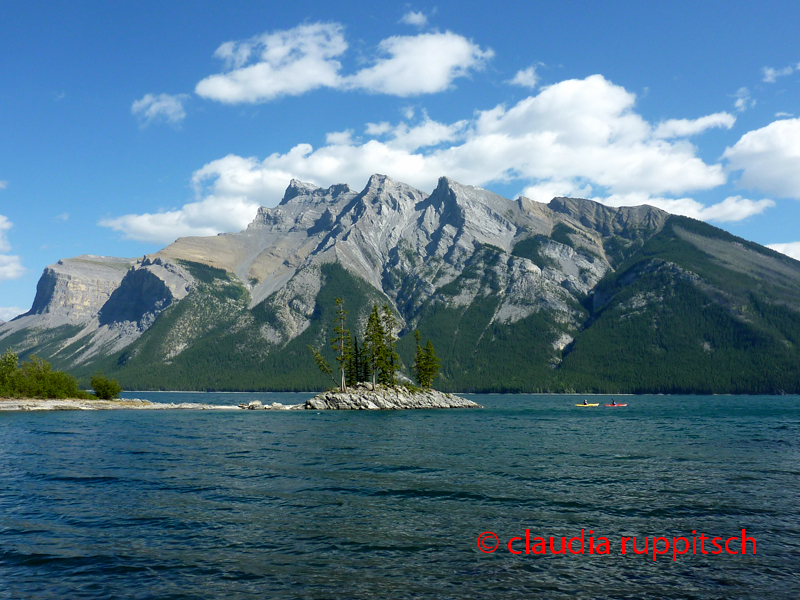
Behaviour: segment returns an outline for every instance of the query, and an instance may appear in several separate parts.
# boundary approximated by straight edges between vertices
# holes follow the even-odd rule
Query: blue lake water
[[[261,411],[86,411],[0,413],[0,598],[598,598],[798,598],[800,589],[800,397],[615,396],[626,408],[604,408],[610,397],[590,397],[600,408],[576,408],[583,396],[466,395],[486,406],[483,410],[369,412]],[[757,542],[756,554],[704,554],[662,555],[621,553],[621,537],[667,537],[718,536],[740,551],[742,529]],[[581,531],[610,540],[609,554],[546,555],[525,554],[525,535],[569,539]],[[125,395],[155,400],[235,404],[253,399],[296,404],[311,394],[200,394],[139,392]],[[499,537],[499,548],[490,554],[479,551],[477,537],[488,530]]]

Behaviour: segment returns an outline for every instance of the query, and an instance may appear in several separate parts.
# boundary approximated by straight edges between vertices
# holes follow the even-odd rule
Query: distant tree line
[[[336,315],[330,344],[335,353],[335,359],[338,365],[339,381],[333,375],[333,370],[326,361],[320,350],[308,346],[319,369],[325,374],[343,391],[360,382],[371,382],[373,388],[377,385],[394,386],[397,381],[397,371],[401,360],[396,350],[398,322],[388,304],[381,306],[373,305],[362,338],[352,335],[346,324],[347,313],[342,299],[336,297]],[[417,344],[414,364],[412,370],[419,386],[428,388],[439,373],[440,365],[430,338],[424,348],[420,346],[421,335],[415,330],[415,337]]]
[[[29,360],[20,364],[18,356],[9,349],[0,358],[0,397],[56,399],[72,398],[81,399],[111,399],[119,396],[122,390],[116,380],[108,379],[99,373],[92,376],[91,381],[95,394],[90,394],[79,387],[77,378],[67,373],[53,370],[50,363],[34,355],[30,356]]]

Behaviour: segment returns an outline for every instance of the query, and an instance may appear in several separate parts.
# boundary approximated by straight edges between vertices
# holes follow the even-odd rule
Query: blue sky
[[[704,219],[733,233],[800,258],[800,50],[796,31],[800,10],[798,2],[528,2],[442,2],[364,7],[363,3],[171,2],[5,1],[0,6],[0,232],[0,320],[29,309],[42,268],[62,258],[83,254],[135,257],[158,250],[181,235],[206,235],[245,228],[260,205],[276,205],[291,177],[323,185],[343,182],[362,189],[370,173],[380,172],[430,192],[441,175],[514,198],[521,194],[546,203],[554,194],[587,197],[612,205],[652,204],[673,212]]]

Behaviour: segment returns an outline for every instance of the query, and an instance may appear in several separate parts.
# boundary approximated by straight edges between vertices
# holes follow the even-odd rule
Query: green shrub
[[[123,389],[115,379],[108,379],[101,373],[97,373],[91,377],[91,385],[98,399],[109,400],[119,397]]]

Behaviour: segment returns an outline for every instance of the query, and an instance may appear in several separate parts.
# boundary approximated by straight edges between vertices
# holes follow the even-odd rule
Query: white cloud
[[[0,252],[6,252],[10,250],[11,246],[6,236],[6,232],[12,228],[13,224],[6,216],[0,215]]]
[[[746,199],[739,196],[733,196],[727,198],[720,203],[706,207],[700,210],[698,218],[702,220],[709,220],[723,222],[739,221],[754,215],[760,214],[765,210],[775,206],[775,202],[769,199],[755,200]]]
[[[242,230],[253,220],[259,206],[270,202],[284,190],[289,180],[274,181],[254,167],[258,161],[232,156],[228,156],[210,163],[193,174],[193,182],[197,201],[186,204],[180,208],[156,213],[132,214],[100,220],[99,224],[123,233],[125,238],[152,243],[170,243],[179,237],[216,235],[217,233]],[[211,185],[206,184],[210,180],[214,180]]]
[[[400,20],[401,23],[419,27],[424,27],[428,22],[428,17],[423,12],[419,11],[410,11],[405,13]]]
[[[19,256],[14,255],[0,254],[0,280],[5,280],[16,279],[20,277],[24,274],[25,270],[21,263]],[[5,215],[0,215],[0,252],[7,252],[11,250],[11,246],[6,236],[6,232],[12,228],[13,224]]]
[[[560,181],[550,180],[543,182],[538,182],[533,185],[528,186],[522,191],[521,195],[541,203],[547,203],[555,197],[590,197],[592,193],[592,189],[590,185],[586,184],[582,185],[578,182],[574,180],[564,180]]]
[[[0,307],[0,320],[4,321],[8,321],[23,313],[27,310],[17,307],[13,306],[11,307]]]
[[[390,37],[380,42],[373,65],[347,76],[340,74],[342,66],[338,60],[348,49],[341,24],[333,23],[315,23],[259,36],[245,41],[223,43],[214,54],[226,62],[227,72],[207,77],[198,83],[194,91],[202,97],[230,104],[266,102],[282,96],[299,95],[314,89],[324,87],[342,90],[357,90],[405,97],[442,91],[448,88],[454,80],[482,67],[493,55],[492,50],[484,50],[463,37],[449,32]]]
[[[207,77],[198,83],[195,90],[198,95],[209,99],[232,104],[265,102],[285,95],[298,95],[320,87],[337,87],[341,85],[339,73],[341,65],[336,58],[342,55],[348,47],[343,34],[343,27],[335,23],[315,23],[299,26],[289,30],[266,33],[248,40],[227,42],[217,49],[215,56],[225,61],[228,72]]]
[[[790,118],[795,116],[791,113],[783,112],[779,112],[775,113],[775,118],[782,118],[786,117]]]
[[[776,251],[786,255],[797,260],[800,260],[800,242],[792,242],[788,243],[783,243],[771,244],[766,246]]]
[[[379,44],[378,51],[386,57],[375,60],[375,64],[362,70],[346,79],[344,87],[404,97],[443,91],[449,87],[454,79],[465,76],[473,69],[481,69],[494,54],[491,49],[484,50],[462,36],[450,32],[422,34],[413,36],[397,36],[385,39]]]
[[[752,99],[749,91],[747,87],[742,87],[733,95],[736,99],[734,106],[737,112],[742,112],[756,105],[756,101]]]
[[[25,269],[21,263],[20,257],[16,255],[0,255],[0,280],[5,280],[18,279],[25,273]]]
[[[393,126],[388,122],[384,122],[378,123],[367,123],[365,130],[365,134],[376,137],[381,136],[387,133],[393,129]]]
[[[477,170],[484,182],[524,178],[541,181],[585,181],[595,187],[607,188],[611,193],[645,192],[649,194],[682,193],[689,190],[708,189],[724,183],[725,176],[720,165],[707,165],[695,155],[695,148],[684,141],[672,142],[652,138],[652,126],[634,111],[635,95],[597,75],[581,80],[567,80],[545,88],[537,95],[526,98],[510,109],[501,106],[479,113],[471,138],[462,146],[443,154],[446,166],[461,167],[455,171],[471,179],[470,170]]]
[[[0,180],[0,189],[4,189],[8,187],[8,181]]]
[[[349,129],[341,132],[331,132],[326,135],[326,143],[329,145],[351,145],[353,142],[352,137],[353,131]]]
[[[760,129],[748,132],[733,146],[726,149],[722,157],[729,160],[728,167],[732,171],[742,170],[739,185],[748,188],[756,188],[777,196],[800,199],[800,118],[778,120]]]
[[[221,232],[242,230],[253,220],[259,205],[244,198],[221,198],[211,195],[201,201],[187,204],[180,209],[151,214],[131,214],[111,219],[102,219],[99,224],[123,233],[125,238],[152,243],[166,244],[175,241],[178,237],[193,236],[211,236]]]
[[[186,94],[171,95],[162,93],[156,96],[152,94],[147,94],[141,99],[133,102],[131,110],[133,114],[139,118],[143,126],[146,126],[153,122],[166,122],[172,125],[177,125],[187,116],[184,107],[184,102],[190,97]]]
[[[645,204],[659,208],[669,213],[686,216],[705,221],[729,222],[740,221],[754,215],[759,214],[775,205],[774,201],[767,199],[755,201],[736,196],[729,197],[715,205],[707,206],[691,198],[671,198],[655,197],[634,193],[635,194],[614,195],[604,198],[592,198],[594,200],[610,206],[636,206]]]
[[[58,220],[66,221],[70,219],[70,214],[65,212],[55,216],[54,218]]]
[[[762,81],[769,83],[775,83],[778,77],[787,76],[793,72],[794,69],[791,65],[781,69],[777,69],[769,67],[763,67],[762,69],[763,77]]]
[[[654,137],[659,138],[666,139],[678,137],[686,137],[698,134],[710,128],[724,128],[729,129],[734,125],[736,118],[732,115],[725,112],[721,112],[692,120],[686,119],[673,119],[661,122],[656,128],[654,132]]]
[[[461,138],[468,124],[466,120],[459,121],[450,125],[437,122],[432,120],[425,114],[423,122],[418,125],[411,127],[404,122],[399,123],[396,127],[386,122],[377,124],[368,123],[365,131],[367,135],[375,137],[389,136],[386,145],[392,148],[412,151],[421,148],[436,146],[446,142],[451,142]]]
[[[509,83],[533,89],[538,84],[539,78],[536,72],[536,66],[531,66],[526,69],[518,71],[513,79],[509,80]]]

